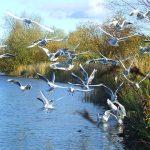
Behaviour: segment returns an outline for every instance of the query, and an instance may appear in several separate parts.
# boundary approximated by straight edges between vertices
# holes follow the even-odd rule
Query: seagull
[[[150,53],[150,46],[146,46],[148,47],[140,47],[140,48],[139,52],[142,54],[146,54]]]
[[[54,30],[46,26],[42,25],[39,23],[33,20],[27,18],[23,18],[15,16],[14,14],[8,11],[7,14],[12,17],[16,19],[24,22],[25,24],[25,25],[29,26],[29,25],[34,23],[35,24],[44,29],[47,31],[51,32],[52,34],[54,31]]]
[[[54,109],[54,105],[53,107],[54,101],[52,100],[48,100],[42,91],[40,91],[41,95],[43,99],[42,99],[38,97],[36,98],[39,100],[43,103],[44,107],[46,110],[46,111]],[[56,100],[55,101],[61,100],[61,99],[65,97],[62,97]]]
[[[72,59],[67,60],[69,61],[63,62],[57,62],[50,65],[51,68],[54,69],[62,70],[67,71],[73,69],[74,67]]]
[[[48,91],[52,91],[57,88],[69,88],[67,87],[60,86],[55,84],[55,73],[53,73],[52,80],[53,81],[49,81],[47,78],[42,75],[38,73],[36,74],[38,75],[40,79],[44,80],[46,83],[47,81],[47,83],[50,88]]]
[[[138,82],[130,81],[132,80],[128,79],[124,74],[123,76],[126,80],[132,84],[134,84],[139,90],[140,88],[139,84],[145,80],[150,74],[150,70],[143,79],[142,79]]]
[[[137,20],[145,19],[147,16],[150,20],[150,11],[148,11],[144,13],[137,9],[133,9],[135,10],[131,11],[129,15],[132,16],[136,16],[137,18]]]
[[[122,30],[127,27],[127,26],[132,24],[132,23],[126,20],[123,21],[121,25],[121,22],[120,24],[118,20],[115,20],[111,22],[110,25],[111,26],[112,26],[117,30]]]
[[[8,46],[6,45],[0,45],[0,48],[4,48]]]
[[[133,59],[129,67],[127,69],[121,60],[119,60],[120,63],[124,69],[123,74],[123,75],[128,76],[130,72],[131,68],[131,65],[132,67],[134,60],[135,62],[135,57],[138,55],[136,54]]]
[[[55,53],[51,53],[48,49],[40,46],[37,46],[40,48],[45,52],[48,57],[50,61],[54,62],[58,60],[59,56],[63,55],[62,54],[62,49],[58,49]]]
[[[136,33],[132,35],[125,37],[123,37],[119,38],[115,37],[109,33],[105,31],[98,25],[99,28],[102,32],[111,37],[111,39],[107,42],[112,46],[119,46],[118,42],[119,43],[121,41],[123,41],[131,37],[138,35],[141,35],[138,33]]]
[[[150,42],[150,40],[144,40],[144,42]]]
[[[84,79],[82,79],[78,76],[73,73],[71,74],[74,79],[78,82],[80,83],[78,84],[76,84],[68,82],[70,84],[77,86],[79,86],[86,90],[90,90],[90,87],[95,87],[100,86],[103,84],[91,85],[91,83],[95,76],[95,74],[97,71],[98,70],[94,69],[90,76],[88,74],[85,70],[81,64],[79,65],[80,67],[80,71],[83,76]]]
[[[3,54],[2,55],[1,53],[0,58],[12,58],[17,57],[13,54],[7,53]]]
[[[114,93],[110,88],[103,84],[101,86],[105,87],[107,90],[106,92],[111,96],[111,101],[117,101],[117,94],[119,90],[124,83],[122,82],[115,91]]]
[[[103,58],[92,59],[87,61],[86,64],[99,62],[104,65],[111,64],[112,66],[116,66],[120,64],[121,63],[117,60],[112,59],[108,58],[102,54],[101,53],[100,51],[99,53],[102,57]],[[130,56],[126,58],[121,60],[122,61],[128,60],[128,59],[132,57]]]
[[[111,114],[111,110],[106,110],[108,111],[105,111],[103,115],[102,114],[102,118],[99,112],[97,115],[97,122],[100,123],[100,122],[104,123],[108,122],[108,118],[109,119],[111,115],[115,117],[116,119],[116,117],[112,112]]]
[[[19,81],[12,79],[8,79],[7,81],[15,84],[19,86],[22,91],[29,90],[33,87],[32,86],[28,84],[29,85],[22,85]]]
[[[63,39],[59,39],[51,38],[47,39],[46,36],[44,39],[40,39],[35,41],[29,46],[26,48],[31,48],[37,45],[39,46],[43,46],[47,45],[49,41],[54,41],[58,42],[63,41]]]

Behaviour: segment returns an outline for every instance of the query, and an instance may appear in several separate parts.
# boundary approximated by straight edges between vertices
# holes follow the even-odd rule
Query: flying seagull
[[[119,46],[119,42],[126,40],[131,37],[136,36],[141,34],[137,33],[136,33],[132,35],[125,37],[123,37],[119,38],[115,37],[109,33],[105,31],[98,25],[99,28],[102,32],[111,37],[109,41],[107,42],[112,46]]]
[[[69,61],[62,62],[58,62],[51,64],[50,65],[50,66],[52,69],[61,70],[67,71],[73,69],[74,67],[73,60],[71,59],[67,60]]]
[[[53,81],[50,81],[45,77],[42,75],[38,73],[37,74],[39,77],[41,79],[47,83],[50,88],[48,91],[51,91],[57,88],[69,88],[67,87],[60,86],[55,84],[55,73],[53,73],[52,80]]]
[[[37,97],[37,99],[41,101],[42,102],[44,107],[46,111],[54,109],[53,103],[54,105],[54,100],[48,100],[42,91],[40,91],[42,98]],[[56,100],[55,101],[55,102],[60,100],[65,97],[62,97]]]
[[[119,90],[124,83],[122,82],[114,92],[111,90],[113,89],[111,89],[105,85],[103,84],[100,86],[104,86],[102,87],[106,88],[107,91],[106,91],[111,97],[111,101],[117,101],[117,94]]]
[[[140,47],[140,48],[139,52],[142,54],[146,54],[150,53],[150,46],[146,46],[148,47]]]
[[[0,48],[4,48],[8,46],[6,45],[0,45]]]
[[[47,31],[51,32],[52,34],[54,31],[54,30],[46,26],[42,25],[39,23],[33,20],[27,18],[23,18],[19,17],[8,11],[7,14],[12,17],[16,19],[24,22],[25,24],[25,25],[29,26],[29,25],[34,23],[35,24],[44,29]]]
[[[28,84],[29,85],[22,85],[19,81],[12,79],[8,79],[7,81],[15,84],[19,86],[22,91],[29,90],[33,87],[32,86]]]
[[[3,54],[2,55],[1,53],[0,58],[12,58],[17,57],[13,54],[7,53]]]

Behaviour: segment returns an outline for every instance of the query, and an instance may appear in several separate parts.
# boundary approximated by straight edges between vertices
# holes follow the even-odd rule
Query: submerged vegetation
[[[99,51],[105,56],[109,58],[116,59],[121,59],[138,54],[135,60],[131,69],[131,77],[134,81],[138,81],[142,79],[150,69],[150,54],[140,55],[139,50],[140,46],[145,46],[144,40],[150,38],[147,36],[136,36],[125,41],[121,42],[119,47],[113,47],[108,44],[108,36],[102,33],[94,22],[87,22],[77,26],[76,30],[68,34],[68,39],[61,42],[49,42],[46,48],[53,52],[60,48],[67,48],[71,49],[79,43],[80,44],[77,50],[79,52],[84,52],[88,51],[90,52],[74,60],[75,66],[76,66],[73,71],[63,72],[56,71],[56,76],[60,81],[67,82],[70,77],[70,73],[74,72],[78,74],[78,69],[79,63],[82,63],[88,72],[92,72],[95,67],[98,71],[96,75],[95,83],[104,83],[113,89],[118,86],[121,82],[125,82],[124,83],[123,87],[119,93],[118,97],[120,102],[124,105],[127,111],[127,117],[125,120],[125,131],[130,129],[135,131],[131,137],[136,136],[138,137],[136,142],[149,144],[148,141],[150,141],[150,77],[140,84],[140,89],[138,89],[133,85],[126,82],[121,73],[123,69],[119,66],[115,67],[98,64],[90,64],[88,65],[84,63],[89,59],[102,57],[99,55]],[[40,30],[40,28],[33,26],[29,28],[25,28],[20,22],[8,21],[8,18],[6,18],[6,22],[9,29],[9,32],[4,43],[8,45],[4,51],[15,54],[17,58],[11,59],[0,59],[0,71],[8,74],[29,77],[33,77],[38,72],[44,74],[48,76],[51,72],[49,65],[51,64],[43,51],[36,47],[29,49],[26,47],[34,41],[41,38],[48,37],[55,37],[62,38],[66,37],[65,33],[61,30],[55,28],[55,33],[47,34]],[[103,23],[103,29],[107,30],[111,34],[115,35],[118,37],[123,37],[131,34],[137,32],[135,28],[131,26],[122,31],[118,32],[108,26],[108,22]],[[102,100],[106,101],[108,95],[105,95],[105,91],[100,95],[102,88],[98,88],[94,97],[94,101],[97,103],[101,103]],[[131,59],[125,62],[129,67]],[[119,78],[115,83],[115,77]],[[122,15],[122,20],[126,19]],[[120,18],[120,16],[116,16],[116,18]],[[130,139],[130,131],[128,139]],[[60,59],[63,61],[63,58]],[[93,96],[90,97],[93,99]]]

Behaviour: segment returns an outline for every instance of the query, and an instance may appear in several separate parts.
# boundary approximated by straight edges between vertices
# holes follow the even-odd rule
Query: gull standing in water
[[[131,67],[133,64],[137,55],[138,54],[136,54],[133,59],[129,67],[127,69],[124,64],[120,59],[119,61],[123,68],[124,68],[123,75],[128,76],[130,72],[131,68]]]
[[[55,73],[53,73],[52,80],[51,82],[45,77],[42,75],[38,73],[36,74],[38,75],[40,79],[44,80],[46,83],[47,81],[47,83],[50,88],[48,91],[52,91],[57,88],[69,88],[67,87],[60,86],[55,84]]]
[[[54,105],[53,107],[54,103],[54,101],[52,100],[48,100],[42,91],[40,91],[41,95],[43,99],[42,99],[38,97],[36,98],[39,100],[43,103],[44,107],[44,108],[46,111],[54,109]],[[56,100],[55,101],[55,102],[62,99],[63,98],[65,97],[62,97]]]
[[[99,28],[102,32],[111,37],[111,39],[107,42],[112,46],[119,46],[119,44],[118,43],[122,41],[126,40],[131,37],[136,36],[141,34],[137,33],[136,33],[132,35],[125,37],[123,37],[119,38],[115,37],[109,33],[105,31],[98,25]]]
[[[55,53],[51,53],[48,49],[40,46],[37,46],[40,48],[45,52],[48,57],[50,61],[54,62],[58,60],[59,56],[63,55],[62,54],[62,49],[58,49]]]
[[[107,91],[106,91],[111,97],[111,101],[117,101],[117,94],[119,90],[124,83],[122,82],[115,91],[116,92],[111,91],[113,90],[111,89],[105,85],[103,84],[100,86],[104,86],[102,87],[106,88]]]
[[[115,28],[117,30],[122,30],[126,28],[127,26],[132,24],[132,23],[126,20],[123,21],[121,25],[121,22],[120,24],[118,20],[115,20],[111,22],[110,25],[111,26]]]
[[[59,39],[51,38],[47,39],[46,36],[44,39],[40,39],[35,41],[29,46],[26,48],[31,48],[37,45],[40,46],[46,46],[47,45],[49,41],[54,41],[58,42],[63,41],[63,39]]]
[[[16,19],[24,22],[25,24],[25,25],[29,26],[29,25],[34,23],[35,24],[44,29],[47,31],[52,32],[53,34],[54,30],[50,28],[40,24],[40,23],[37,22],[33,20],[26,18],[17,17],[17,16],[10,12],[7,12],[8,15]]]
[[[138,82],[131,81],[131,80],[126,77],[128,76],[123,75],[123,76],[126,80],[132,84],[133,84],[139,89],[140,88],[139,84],[145,80],[147,77],[148,79],[149,74],[150,76],[150,70],[143,79],[142,79]]]
[[[100,86],[103,84],[91,85],[91,83],[95,76],[95,74],[97,71],[98,70],[94,69],[90,76],[88,74],[85,70],[81,64],[79,65],[80,67],[80,71],[83,76],[83,79],[82,79],[78,76],[73,73],[71,74],[72,76],[79,84],[76,84],[68,82],[69,84],[82,87],[84,90],[88,90],[91,91],[90,87],[95,87]]]
[[[51,68],[54,69],[63,70],[67,71],[73,69],[74,66],[73,61],[72,59],[67,60],[69,61],[63,62],[57,62],[50,65]]]
[[[12,79],[8,79],[7,81],[15,84],[19,86],[22,91],[29,90],[33,87],[32,86],[28,84],[29,85],[22,85],[19,81]]]
[[[1,53],[0,58],[12,58],[17,57],[13,54],[7,53],[3,54],[2,55]]]

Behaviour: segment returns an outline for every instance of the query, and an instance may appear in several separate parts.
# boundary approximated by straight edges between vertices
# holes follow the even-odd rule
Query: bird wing
[[[49,81],[47,78],[42,75],[38,73],[37,74],[39,77],[40,78],[46,82],[48,83]]]
[[[31,48],[39,44],[41,41],[36,42],[38,43],[33,43],[33,44],[27,47],[27,48]]]
[[[124,69],[127,70],[127,69],[122,61],[123,60],[118,60]]]
[[[129,69],[130,69],[134,62],[137,55],[136,53],[129,67]]]
[[[11,82],[19,86],[20,88],[22,86],[20,82],[16,80],[12,79],[9,79],[6,81]]]
[[[50,51],[46,48],[39,46],[38,47],[40,48],[45,52],[48,57],[50,56]]]
[[[0,49],[1,48],[7,47],[7,45],[0,45]]]
[[[91,83],[95,76],[95,74],[97,71],[95,68],[89,77],[87,83],[90,84],[91,84]]]
[[[39,100],[45,105],[45,101],[42,101],[44,100],[38,97],[36,98]]]
[[[102,84],[98,84],[94,85],[89,85],[89,87],[95,87],[102,86]]]
[[[83,86],[80,84],[76,84],[69,82],[68,83],[68,84],[76,86]]]
[[[72,77],[78,82],[82,85],[84,85],[84,81],[79,77],[73,73],[71,73]]]
[[[118,87],[115,92],[116,95],[118,92],[118,91],[124,83],[123,81]]]
[[[145,80],[150,74],[150,70],[143,79],[138,82],[138,84]]]
[[[75,52],[78,47],[79,47],[80,43],[78,43],[74,48],[72,51]]]
[[[7,58],[11,57],[15,57],[15,55],[14,54],[6,53],[2,55],[3,57]]]
[[[57,99],[54,101],[58,101],[64,98],[65,97],[61,97]]]
[[[114,94],[112,90],[110,88],[103,84],[101,84],[101,86],[105,87],[110,95],[113,95]]]
[[[88,74],[85,70],[81,64],[79,65],[80,67],[80,71],[84,78],[84,81],[87,82],[88,82],[88,77],[89,79]]]
[[[52,82],[54,85],[55,79],[55,72],[53,72],[52,78]]]
[[[46,104],[49,104],[49,100],[47,99],[42,91],[40,91],[41,94]]]
[[[130,80],[123,74],[123,77],[129,82],[133,84],[136,84],[134,82]]]
[[[52,33],[55,31],[51,28],[43,25],[42,25],[39,23],[35,21],[31,21],[34,23],[44,29]]]
[[[98,25],[99,29],[104,33],[108,35],[113,38],[113,36],[109,33],[104,30]]]
[[[16,19],[21,20],[22,20],[23,22],[24,18],[21,18],[16,16],[12,13],[8,11],[7,14],[12,17]]]

